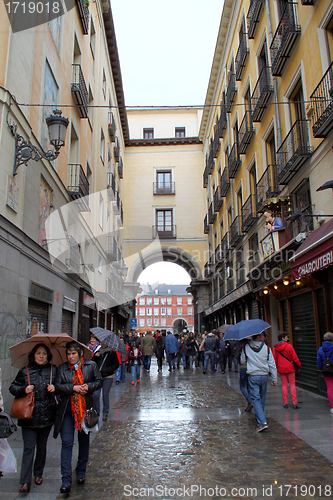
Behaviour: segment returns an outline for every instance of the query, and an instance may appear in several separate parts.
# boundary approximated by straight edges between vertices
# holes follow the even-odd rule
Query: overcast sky
[[[200,105],[204,104],[223,6],[223,0],[111,0],[117,43],[122,74],[126,106],[149,106]]]
[[[144,283],[148,283],[153,284],[158,282],[162,284],[189,284],[191,280],[187,272],[181,267],[175,264],[167,262],[162,262],[153,264],[146,268],[140,275],[137,282]]]

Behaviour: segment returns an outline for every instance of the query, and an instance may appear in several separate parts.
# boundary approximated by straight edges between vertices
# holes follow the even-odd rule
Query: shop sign
[[[31,298],[35,298],[41,301],[51,304],[53,303],[53,291],[37,284],[32,282],[30,286],[30,296]]]
[[[303,277],[301,276],[307,275],[325,268],[326,267],[333,264],[333,250],[325,253],[315,258],[308,261],[301,265],[297,269],[298,277]]]
[[[205,314],[206,316],[212,313],[213,312],[218,310],[236,300],[247,294],[251,291],[249,283],[244,283],[244,284],[240,286],[240,287],[233,291],[218,302],[205,310]]]
[[[96,302],[94,297],[90,295],[86,292],[84,292],[83,303],[84,306],[91,308],[95,308]]]

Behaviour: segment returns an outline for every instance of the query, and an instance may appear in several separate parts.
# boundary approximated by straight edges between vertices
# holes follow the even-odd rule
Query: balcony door
[[[171,186],[172,186],[171,182],[172,178],[171,175],[171,171],[157,171],[156,175],[157,185],[157,193],[161,193],[165,194],[166,193],[171,193]]]
[[[160,210],[156,210],[156,223],[158,235],[162,237],[171,237],[173,233],[173,213],[171,209],[162,209]]]

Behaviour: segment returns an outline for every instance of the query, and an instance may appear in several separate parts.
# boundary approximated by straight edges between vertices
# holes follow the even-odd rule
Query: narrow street
[[[332,439],[333,423],[327,399],[298,388],[299,410],[283,408],[280,384],[277,389],[269,386],[266,403],[266,411],[269,426],[268,430],[259,434],[255,432],[254,414],[244,412],[245,404],[238,390],[238,374],[233,372],[203,374],[201,367],[194,370],[169,372],[165,364],[162,374],[158,374],[154,358],[150,373],[142,373],[140,384],[130,385],[130,374],[126,373],[126,383],[112,386],[111,395],[113,408],[108,420],[95,437],[91,445],[90,461],[85,486],[78,486],[74,479],[69,499],[75,500],[113,500],[143,498],[157,499],[198,498],[274,499],[285,498],[331,498],[333,455]],[[28,500],[51,500],[63,498],[59,493],[60,482],[60,441],[50,438],[44,482],[40,487],[33,485],[30,494],[24,496]],[[0,480],[0,492],[6,493],[6,500],[24,497],[18,493],[20,477],[16,473]],[[20,464],[21,450],[20,431],[10,441]]]

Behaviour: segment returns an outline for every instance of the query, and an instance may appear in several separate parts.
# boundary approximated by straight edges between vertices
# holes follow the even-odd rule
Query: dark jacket
[[[188,337],[186,341],[186,345],[185,354],[188,356],[195,356],[198,349],[198,345],[194,337]]]
[[[214,336],[209,336],[205,339],[204,343],[203,348],[205,352],[215,352],[216,350],[216,340]]]
[[[134,366],[136,360],[138,361],[138,365],[141,366],[141,359],[143,355],[140,349],[135,347],[136,346],[131,346],[129,352],[129,363],[130,367]],[[134,350],[137,349],[138,349],[137,355],[135,358],[134,354]]]
[[[55,381],[56,394],[60,395],[60,399],[57,408],[54,429],[54,437],[56,438],[60,432],[65,414],[70,398],[70,396],[74,394],[73,387],[73,372],[67,362],[59,366],[58,369]],[[93,392],[101,388],[103,383],[102,376],[96,362],[89,360],[85,360],[82,369],[84,381],[88,386],[88,391],[85,396],[87,409],[93,407],[94,404],[93,399]]]
[[[119,367],[119,363],[118,358],[116,352],[111,350],[110,348],[106,349],[101,348],[103,349],[99,351],[101,355],[94,355],[92,359],[97,365],[100,368],[102,377],[104,378],[114,374],[118,367]]]
[[[156,342],[156,357],[158,358],[162,358],[164,357],[165,343],[165,336],[164,338],[161,334],[157,337]]]
[[[317,365],[320,370],[322,370],[323,364],[327,356],[332,362],[333,360],[333,343],[329,341],[324,341],[318,351],[317,356]],[[328,373],[323,373],[324,376],[333,377],[333,372],[332,374]]]
[[[47,385],[50,384],[51,372],[51,364],[41,365],[34,363],[29,364],[30,385],[34,385],[35,401],[32,419],[18,419],[18,425],[22,427],[41,428],[50,426],[54,423],[56,406],[55,401],[54,394],[47,392]],[[24,366],[19,372],[9,388],[10,393],[16,397],[21,397],[26,396],[25,389],[28,385],[28,378],[26,369]],[[57,369],[53,364],[52,369],[52,383],[53,385],[56,377]]]

